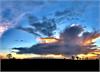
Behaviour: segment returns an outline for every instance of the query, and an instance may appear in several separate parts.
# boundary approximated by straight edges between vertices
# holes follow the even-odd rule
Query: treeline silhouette
[[[83,58],[81,58],[77,56],[72,56],[71,59],[67,59],[65,58],[63,59],[70,60],[91,60],[87,57]],[[11,55],[13,54],[8,54],[6,55],[8,59],[17,59]],[[33,59],[49,59],[49,58],[30,58]],[[50,58],[50,60],[51,59],[53,58]],[[95,59],[98,60],[100,59]],[[27,57],[26,59],[28,59]]]

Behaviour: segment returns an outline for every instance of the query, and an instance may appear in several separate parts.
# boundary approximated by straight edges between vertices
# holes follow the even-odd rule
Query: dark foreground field
[[[73,60],[59,59],[22,59],[24,60],[18,59],[13,59],[5,60],[7,59],[3,60],[5,59],[1,60],[1,70],[4,71],[27,71],[31,70],[34,71],[32,70],[37,71],[42,71],[40,70],[45,71],[99,71],[99,60]]]

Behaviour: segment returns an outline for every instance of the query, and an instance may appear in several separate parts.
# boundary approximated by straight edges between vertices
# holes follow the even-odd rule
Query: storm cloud
[[[83,27],[79,25],[72,25],[74,26],[66,27],[66,29],[60,34],[60,38],[58,42],[54,43],[46,44],[40,43],[36,45],[31,46],[33,47],[27,48],[14,48],[12,49],[16,49],[20,51],[16,53],[22,54],[26,53],[30,54],[28,53],[39,54],[56,54],[71,55],[75,55],[83,53],[86,53],[91,52],[96,50],[91,48],[94,46],[95,47],[97,46],[93,45],[92,41],[91,40],[90,44],[86,44],[86,46],[84,46],[84,42],[83,42],[86,37],[87,40],[87,37],[93,39],[91,37],[93,37],[94,38],[96,35],[97,34],[93,32],[89,33],[88,32],[86,33],[85,31],[81,37],[79,36],[78,35],[82,32],[84,31]],[[100,35],[100,33],[96,33],[98,34]]]

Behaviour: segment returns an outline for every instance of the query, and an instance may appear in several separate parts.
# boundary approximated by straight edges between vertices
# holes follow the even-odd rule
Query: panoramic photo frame
[[[9,62],[9,60],[15,61],[18,60],[33,60],[42,59],[49,60],[54,59],[59,60],[78,61],[87,61],[92,60],[96,61],[100,60],[100,20],[99,22],[100,16],[100,12],[99,8],[100,2],[99,0],[94,1],[86,0],[83,1],[79,0],[73,1],[75,0],[62,0],[64,1],[58,0],[0,0],[0,57],[1,61],[6,60]]]

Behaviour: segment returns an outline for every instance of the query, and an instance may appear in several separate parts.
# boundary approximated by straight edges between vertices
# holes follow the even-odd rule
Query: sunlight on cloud
[[[12,28],[14,26],[9,23],[0,23],[0,38],[4,32],[10,28]]]
[[[11,53],[12,57],[16,58],[17,59],[33,59],[37,58],[40,59],[38,58],[42,59],[43,57],[43,59],[47,58],[51,59],[49,58],[59,59],[63,59],[65,57],[62,55],[57,55],[51,54],[45,55],[33,54],[21,54]],[[5,53],[0,53],[0,59],[8,59],[7,55],[9,54]]]

